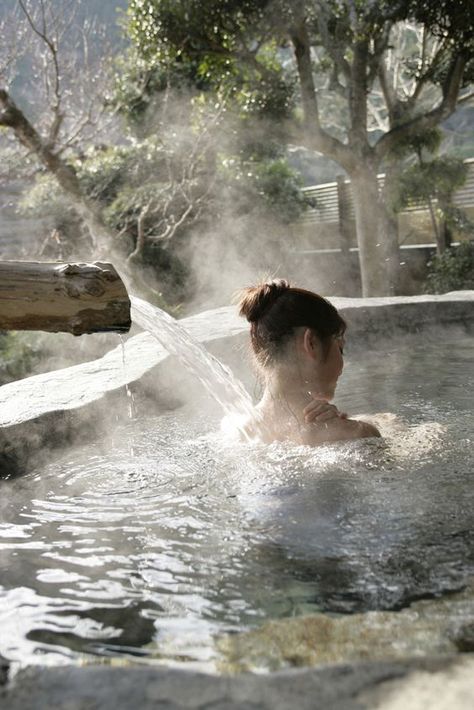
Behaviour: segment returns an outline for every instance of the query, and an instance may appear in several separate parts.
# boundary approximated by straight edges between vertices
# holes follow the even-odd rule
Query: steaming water
[[[2,485],[0,536],[0,653],[12,661],[59,663],[88,656],[131,656],[143,662],[164,662],[211,668],[218,658],[213,636],[258,625],[265,619],[318,611],[337,613],[403,607],[413,599],[459,588],[473,571],[472,386],[474,382],[472,337],[461,335],[453,342],[445,335],[430,340],[422,336],[393,350],[364,352],[349,358],[336,402],[347,412],[389,410],[400,415],[403,425],[387,422],[388,438],[311,449],[281,444],[269,446],[226,443],[216,434],[218,423],[184,410],[134,422],[116,432],[108,453],[102,453],[97,443],[68,453],[60,460]]]

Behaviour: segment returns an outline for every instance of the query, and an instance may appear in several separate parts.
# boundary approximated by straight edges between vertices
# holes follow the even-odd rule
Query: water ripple
[[[472,346],[458,349],[454,373],[448,356],[453,346],[423,352],[415,348],[397,360],[372,353],[341,386],[341,407],[350,411],[394,411],[400,416],[383,419],[385,438],[312,448],[286,445],[228,444],[212,433],[218,425],[178,412],[133,423],[117,434],[115,448],[105,457],[87,447],[64,453],[63,458],[20,479],[3,482],[0,530],[0,653],[13,661],[62,663],[73,657],[122,654],[147,659],[209,664],[215,656],[213,635],[254,625],[264,619],[323,610],[333,612],[396,608],[418,596],[437,595],[462,585],[474,568],[474,519],[472,443],[473,417],[467,405],[466,384],[472,369]],[[450,399],[439,399],[436,388],[442,388]],[[429,384],[424,376],[429,366],[434,384]]]

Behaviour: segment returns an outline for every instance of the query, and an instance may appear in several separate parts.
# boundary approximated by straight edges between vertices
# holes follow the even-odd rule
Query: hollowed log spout
[[[130,301],[125,287],[115,268],[110,263],[59,263],[5,261],[0,263],[0,330],[38,330],[50,332],[67,332],[76,335],[98,332],[128,332],[131,324],[130,311]]]

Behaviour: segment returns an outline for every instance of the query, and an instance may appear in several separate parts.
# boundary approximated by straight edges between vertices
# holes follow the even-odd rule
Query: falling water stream
[[[126,381],[125,386],[125,390],[127,398],[127,405],[128,415],[129,419],[134,419],[136,412],[136,407],[134,398],[133,393],[128,383]],[[119,335],[120,340],[121,344],[122,356],[122,363],[124,372],[124,376],[126,376],[126,365],[125,346],[125,342],[123,336]]]
[[[168,353],[177,357],[184,367],[200,381],[210,394],[220,405],[225,414],[241,416],[254,413],[251,399],[243,384],[238,380],[230,369],[208,351],[198,342],[190,336],[178,322],[164,311],[139,298],[131,296],[131,307],[132,320],[155,337]]]

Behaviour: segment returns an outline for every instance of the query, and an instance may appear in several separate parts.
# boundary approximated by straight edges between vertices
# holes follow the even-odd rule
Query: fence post
[[[340,248],[343,253],[348,253],[351,239],[351,229],[350,218],[345,179],[344,175],[338,175],[336,178],[337,200],[338,206],[338,222],[339,226]]]

